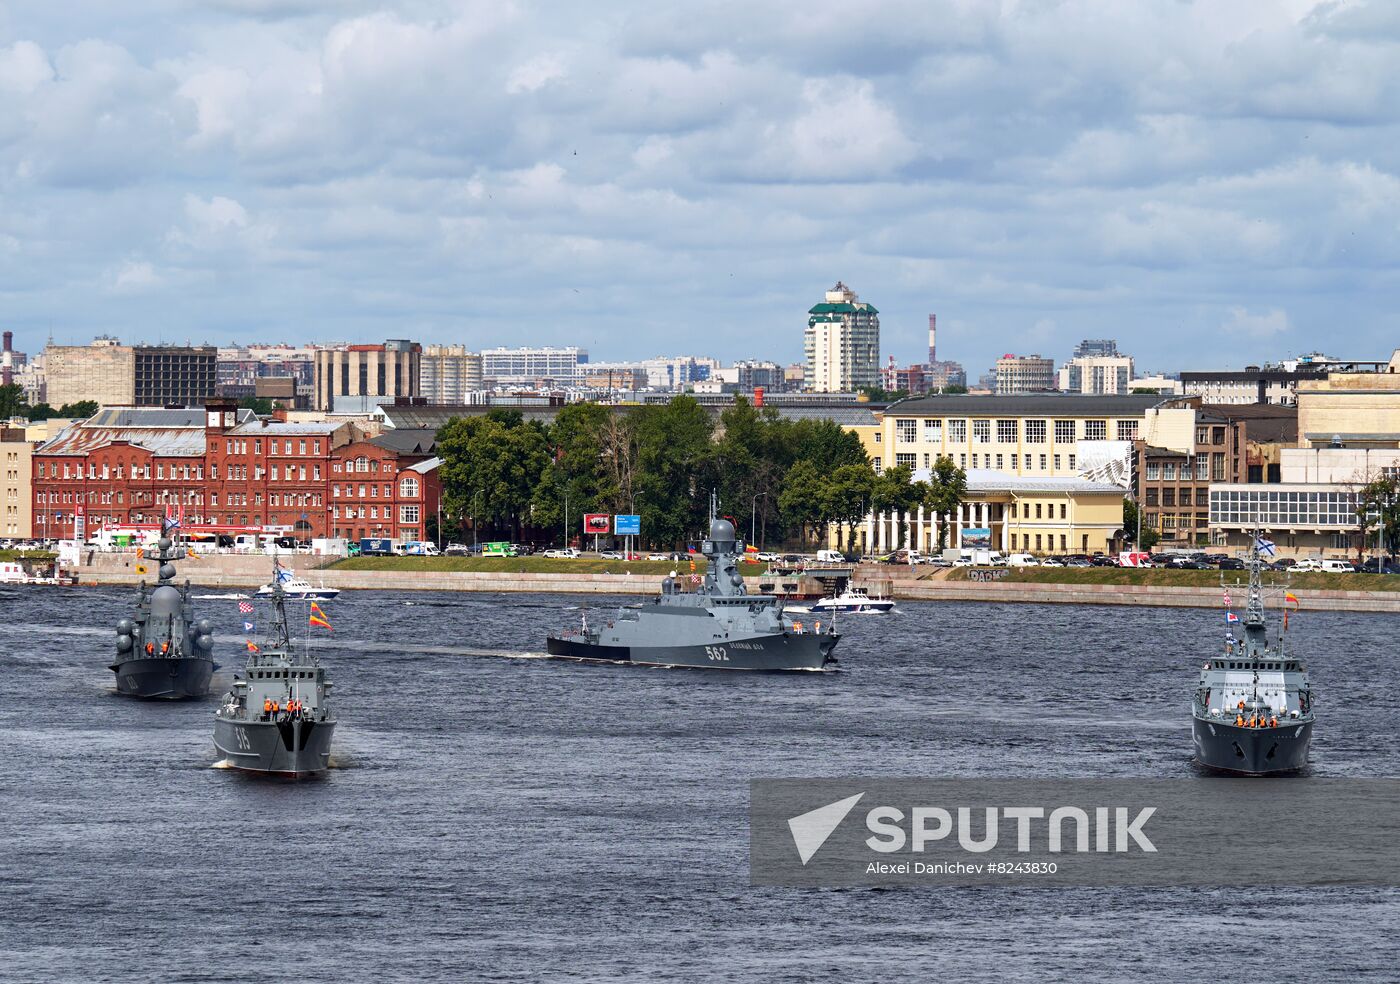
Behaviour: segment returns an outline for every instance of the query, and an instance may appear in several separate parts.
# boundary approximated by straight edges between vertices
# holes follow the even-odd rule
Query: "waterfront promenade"
[[[914,601],[968,601],[1002,603],[1050,603],[1168,607],[1222,607],[1222,588],[1218,585],[1204,585],[1091,583],[1091,572],[1058,571],[1063,581],[1042,583],[1014,579],[1016,572],[1007,572],[1005,579],[978,581],[940,572],[883,565],[861,565],[856,572],[856,584],[879,581],[891,584],[895,599]],[[413,558],[403,558],[402,569],[364,569],[353,565],[323,566],[328,558],[289,554],[281,562],[314,583],[347,590],[423,590],[481,592],[543,592],[604,595],[651,595],[658,591],[662,573],[558,573],[531,571],[416,570]],[[200,586],[238,590],[253,588],[270,581],[270,560],[265,556],[219,555],[198,558],[181,566],[181,576]],[[1297,587],[1301,609],[1370,612],[1400,612],[1400,590],[1387,591]],[[82,584],[134,584],[143,577],[135,571],[135,557],[129,554],[86,553],[78,573]],[[652,567],[656,564],[616,562],[619,569]],[[1235,590],[1236,608],[1243,604],[1244,592]],[[748,579],[756,592],[757,578]]]

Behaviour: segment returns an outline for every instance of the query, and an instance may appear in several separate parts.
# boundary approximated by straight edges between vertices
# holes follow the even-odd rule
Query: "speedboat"
[[[283,578],[279,576],[284,597],[289,600],[327,600],[336,598],[340,593],[340,589],[312,584],[303,578],[295,577]],[[260,587],[257,593],[260,598],[274,595],[274,588],[271,584]]]
[[[896,603],[891,599],[870,597],[865,589],[856,587],[848,587],[845,591],[833,597],[825,598],[811,604],[808,609],[812,614],[835,613],[839,614],[876,613],[887,613],[893,611]]]

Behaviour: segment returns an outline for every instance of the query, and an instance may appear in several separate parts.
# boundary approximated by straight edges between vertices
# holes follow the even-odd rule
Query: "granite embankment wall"
[[[856,579],[892,583],[894,597],[904,600],[1043,603],[1220,608],[1220,587],[1195,587],[949,580],[899,568],[877,567],[859,569]],[[661,579],[654,575],[570,574],[319,569],[327,558],[296,555],[283,558],[283,563],[314,582],[342,589],[376,589],[496,592],[548,592],[586,594],[655,594]],[[271,563],[267,557],[222,555],[192,559],[179,564],[180,577],[202,586],[237,589],[254,588],[271,580]],[[1400,612],[1400,592],[1310,590],[1301,593],[1301,609],[1371,612]],[[143,577],[134,571],[136,560],[131,554],[86,554],[78,576],[86,584],[134,584]],[[1243,601],[1243,591],[1235,591],[1237,606]]]

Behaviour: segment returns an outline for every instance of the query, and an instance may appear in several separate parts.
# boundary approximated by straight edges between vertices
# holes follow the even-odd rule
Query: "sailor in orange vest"
[[[1235,724],[1238,727],[1244,727],[1244,720],[1241,714],[1237,713]]]
[[[264,720],[271,716],[274,706],[272,700],[269,698],[265,698],[263,712],[264,710]]]
[[[154,644],[151,642],[147,642],[145,646],[145,650],[149,656],[154,654]]]

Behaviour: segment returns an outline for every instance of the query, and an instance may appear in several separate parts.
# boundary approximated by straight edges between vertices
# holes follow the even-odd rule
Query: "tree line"
[[[914,482],[909,467],[891,467],[877,475],[857,435],[826,419],[784,419],[772,408],[756,408],[740,397],[715,420],[693,397],[679,395],[666,404],[619,408],[590,403],[569,404],[549,424],[524,420],[518,411],[497,409],[483,416],[453,419],[438,431],[436,452],[441,458],[447,528],[462,529],[469,520],[511,529],[518,540],[524,528],[549,531],[553,540],[566,526],[569,539],[580,534],[584,513],[639,514],[645,545],[677,550],[705,535],[710,493],[718,493],[722,508],[746,534],[749,523],[760,527],[759,542],[809,542],[837,522],[848,527],[848,548],[865,513],[923,508],[947,522],[966,495],[966,475],[946,456],[936,461],[929,481]]]
[[[47,420],[52,418],[69,419],[84,419],[93,415],[99,408],[97,401],[87,400],[66,404],[56,409],[45,402],[33,405],[29,404],[23,389],[19,384],[12,384],[0,386],[0,420],[19,418],[33,422]]]

